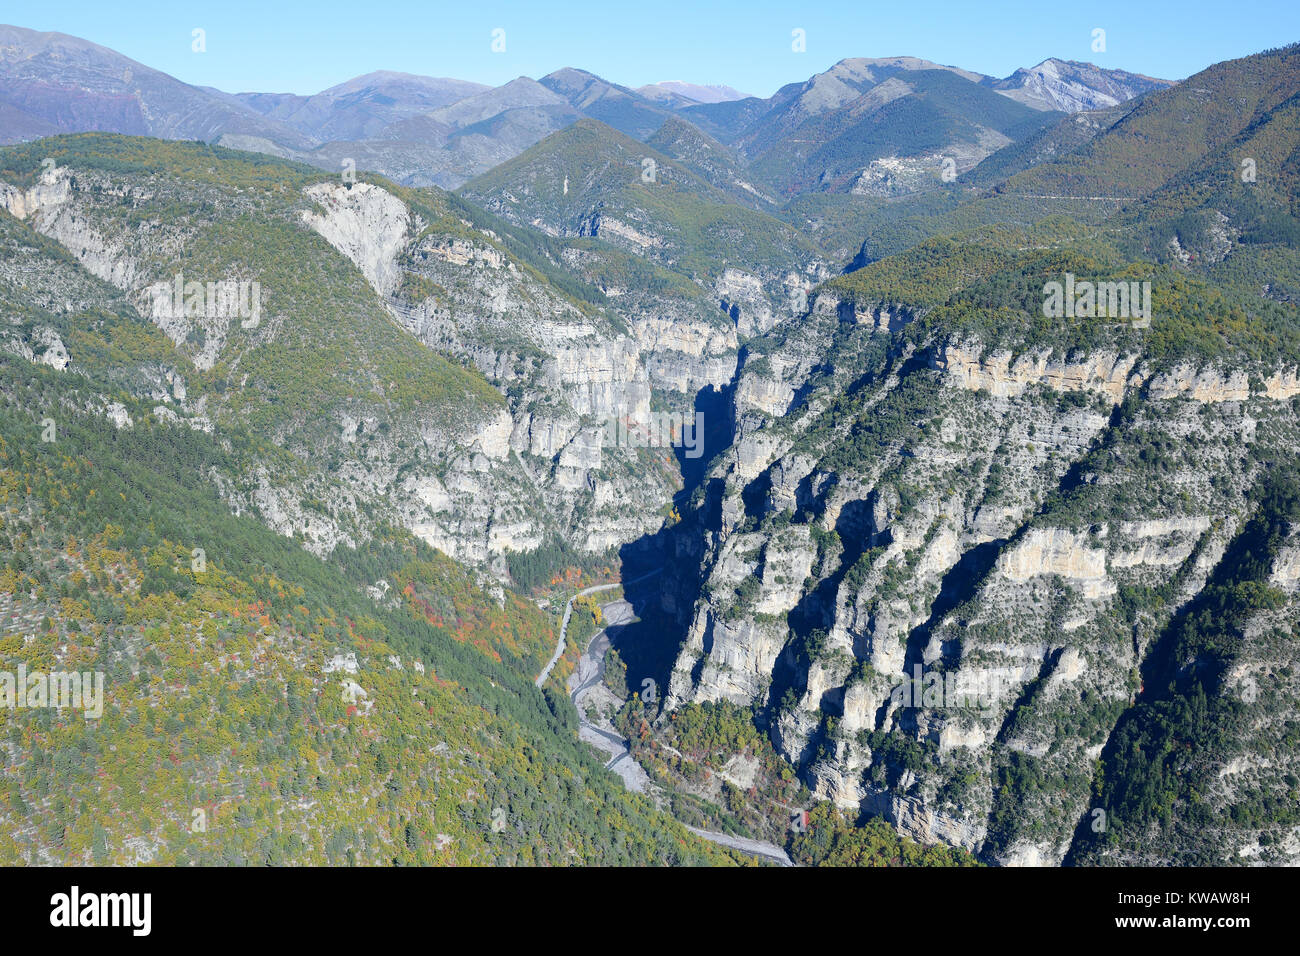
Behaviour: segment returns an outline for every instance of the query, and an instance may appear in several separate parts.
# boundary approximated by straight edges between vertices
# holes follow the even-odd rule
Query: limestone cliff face
[[[33,186],[25,190],[7,183],[0,183],[0,201],[8,213],[21,221],[63,204],[71,196],[70,181],[67,169],[55,166],[44,169]]]
[[[28,221],[39,231],[57,240],[72,252],[86,269],[94,275],[124,289],[133,287],[137,278],[137,262],[126,253],[126,243],[105,237],[72,201],[73,195],[71,173],[66,167],[54,167],[43,172],[37,184],[25,192],[9,184],[0,184],[0,199],[8,211],[18,219]],[[124,197],[129,195],[130,189],[119,187],[118,192]]]
[[[633,322],[633,334],[645,359],[650,380],[657,389],[692,396],[705,388],[719,389],[730,383],[737,369],[738,345],[734,329],[674,318],[648,316]]]
[[[714,282],[713,291],[736,322],[737,328],[743,333],[748,335],[769,330],[777,320],[761,277],[736,268],[727,268],[722,271]]]
[[[396,258],[405,245],[411,222],[409,212],[404,203],[380,187],[363,181],[349,185],[338,182],[326,182],[307,187],[304,192],[309,199],[323,207],[323,211],[303,210],[301,214],[304,222],[354,263],[380,295],[391,295],[396,289],[401,277]]]
[[[741,379],[737,388],[734,399],[737,409],[758,410],[769,416],[780,417],[789,409],[795,394],[793,388],[784,382],[767,377],[759,373],[750,372]]]
[[[1020,583],[1039,575],[1058,575],[1077,583],[1081,594],[1087,599],[1094,600],[1114,593],[1116,587],[1107,574],[1105,549],[1089,546],[1086,537],[1065,529],[1037,528],[1029,531],[1015,546],[1004,551],[999,557],[998,571],[1010,581]]]
[[[594,246],[566,247],[562,254],[563,264],[607,296],[608,308],[623,319],[640,351],[653,389],[666,396],[679,397],[687,403],[703,389],[722,389],[731,382],[737,366],[738,344],[735,323],[703,289],[640,262],[635,269],[628,268],[628,257],[613,249]],[[655,274],[649,283],[638,277],[637,268]]]
[[[1267,396],[1275,400],[1287,400],[1300,394],[1300,373],[1295,369],[1287,369],[1278,371],[1268,377],[1264,384]]]
[[[1293,544],[1288,544],[1279,553],[1274,560],[1270,575],[1270,582],[1293,592],[1300,588],[1300,548]]]
[[[661,248],[664,244],[663,240],[648,231],[642,231],[630,223],[611,216],[596,212],[579,227],[579,236],[600,237],[629,247],[640,255]]]
[[[802,321],[775,329],[741,366],[733,403],[735,444],[717,460],[697,500],[700,594],[682,616],[684,639],[672,669],[666,712],[688,701],[727,700],[759,708],[773,741],[818,797],[881,814],[915,838],[964,846],[1005,865],[1056,865],[1070,852],[1075,829],[1088,812],[1094,762],[1139,685],[1138,670],[1178,608],[1202,588],[1244,520],[1248,492],[1264,466],[1300,437],[1300,421],[1287,401],[1298,381],[1294,369],[1161,366],[1119,347],[1063,356],[1049,350],[997,351],[972,340],[930,342],[916,353],[901,335],[885,342],[897,308],[864,311],[820,295]],[[1051,796],[1017,796],[997,784],[1004,767],[1026,761],[1052,786]],[[1300,561],[1284,548],[1271,570],[1273,583],[1293,590]],[[1125,587],[1163,596],[1131,621],[1120,608]],[[924,759],[901,759],[903,744]],[[808,562],[792,561],[798,541]]]
[[[858,303],[822,289],[811,298],[810,311],[815,314],[836,316],[839,320],[865,326],[875,332],[894,332],[900,330],[916,318],[916,311],[903,303],[893,302]]]
[[[747,705],[765,692],[778,656],[785,647],[785,629],[778,619],[797,604],[803,583],[811,569],[815,552],[809,548],[808,528],[789,528],[785,534],[770,540],[740,533],[727,539],[709,581],[714,600],[698,605],[681,655],[670,679],[669,698],[674,704],[685,698],[710,701],[722,699]],[[750,579],[759,585],[748,598],[736,598],[737,589],[744,589]],[[703,671],[695,682],[691,670],[703,658]],[[705,698],[693,693],[693,685],[707,688]]]
[[[38,325],[27,339],[11,333],[0,334],[0,349],[19,356],[30,362],[43,364],[60,371],[66,370],[69,363],[69,356],[63,341],[55,329]]]
[[[649,412],[650,386],[639,348],[633,340],[621,338],[611,343],[591,343],[559,349],[544,369],[543,375],[565,390],[566,396],[578,414],[597,417],[620,415],[644,418]]]
[[[1182,517],[1128,522],[1121,523],[1116,541],[1125,543],[1122,547],[1112,548],[1106,559],[1108,566],[1115,568],[1128,568],[1146,566],[1174,567],[1180,565],[1192,555],[1197,541],[1213,524],[1212,519],[1202,514]]]
[[[948,376],[956,386],[970,390],[985,390],[998,397],[1018,396],[1030,385],[1040,385],[1060,391],[1082,390],[1095,391],[1115,402],[1120,401],[1126,389],[1139,383],[1129,376],[1137,362],[1137,356],[1099,352],[1082,360],[1068,361],[1055,357],[1047,350],[1014,357],[1008,350],[982,356],[979,344],[945,344],[934,353],[933,366]]]
[[[446,487],[463,491],[442,514],[422,517],[412,526],[433,544],[457,556],[482,561],[509,550],[530,550],[556,531],[577,548],[602,551],[653,531],[673,490],[669,473],[637,467],[638,450],[606,446],[602,439],[608,418],[646,422],[656,390],[684,413],[698,388],[727,381],[735,360],[735,337],[689,314],[652,317],[637,310],[631,334],[618,328],[618,318],[565,297],[510,257],[489,234],[468,229],[451,237],[433,230],[396,197],[379,188],[328,183],[309,187],[308,196],[324,205],[325,214],[304,213],[304,221],[358,266],[397,320],[430,347],[469,361],[512,400],[499,465],[485,471],[459,468],[460,477]],[[521,494],[518,509],[504,514],[501,504]],[[519,473],[512,483],[503,480],[502,471]]]
[[[1142,387],[1152,400],[1187,398],[1197,402],[1210,403],[1246,400],[1259,393],[1275,401],[1285,401],[1300,393],[1300,377],[1295,369],[1264,370],[1261,389],[1252,390],[1249,370],[1241,368],[1229,370],[1212,366],[1200,367],[1185,363],[1158,372],[1138,362],[1139,356],[1100,351],[1083,358],[1068,359],[1053,355],[1050,348],[1016,356],[1005,350],[987,352],[977,343],[946,344],[935,351],[931,366],[945,373],[959,387],[1006,397],[1021,394],[1027,387],[1040,386],[1060,391],[1094,391],[1118,403],[1130,391]]]
[[[1243,370],[1225,372],[1213,368],[1199,369],[1186,365],[1182,365],[1156,376],[1148,386],[1151,397],[1158,399],[1185,397],[1201,402],[1242,401],[1250,396],[1250,388],[1247,373]]]
[[[223,486],[234,509],[259,512],[269,524],[322,554],[366,534],[376,521],[397,520],[456,558],[490,565],[504,574],[503,553],[533,549],[559,536],[578,549],[603,551],[654,531],[679,479],[669,450],[605,447],[603,424],[609,416],[645,420],[658,393],[664,406],[686,413],[697,390],[729,382],[737,355],[734,327],[718,312],[706,317],[692,307],[656,313],[653,297],[632,289],[637,303],[627,316],[571,299],[509,253],[489,230],[442,228],[393,192],[372,183],[315,182],[271,206],[257,190],[186,180],[54,167],[29,188],[0,184],[0,200],[8,211],[67,248],[86,270],[113,285],[171,338],[200,374],[224,365],[235,389],[250,382],[240,368],[254,349],[294,338],[299,303],[287,300],[274,282],[263,282],[262,314],[251,321],[229,310],[177,308],[170,291],[177,276],[182,283],[265,279],[259,260],[234,258],[213,276],[209,259],[191,260],[192,250],[220,248],[212,243],[250,211],[320,237],[318,255],[337,276],[355,268],[393,319],[434,350],[478,369],[503,394],[503,408],[483,407],[480,397],[433,417],[401,418],[362,395],[292,424],[276,438],[321,465],[308,478],[272,464],[248,474],[223,476]],[[142,395],[159,392],[165,420],[209,430],[237,424],[227,403],[233,392],[187,394],[183,377],[175,373],[175,388],[138,383]],[[67,367],[67,348],[51,329],[34,329],[0,341],[1,347],[56,368]],[[212,217],[164,215],[165,208],[217,209]],[[135,210],[130,218],[114,215],[121,206]]]

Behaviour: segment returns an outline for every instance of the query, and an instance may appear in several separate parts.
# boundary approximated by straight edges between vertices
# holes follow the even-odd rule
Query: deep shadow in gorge
[[[681,522],[626,544],[620,551],[623,581],[637,582],[627,586],[626,595],[641,621],[625,628],[613,645],[628,666],[628,678],[637,683],[648,677],[665,689],[708,571],[701,567],[709,536],[720,530],[725,479],[707,477],[711,462],[735,443],[734,391],[750,352],[742,347],[735,375],[726,387],[701,389],[694,401],[694,411],[703,414],[703,454],[690,459],[681,446],[674,448],[685,484],[673,498]],[[791,644],[775,665],[768,705],[755,715],[760,726],[768,726],[779,701],[792,690],[798,692],[805,682],[810,642],[831,623],[835,598],[844,576],[868,547],[885,543],[872,527],[868,503],[855,501],[845,507],[835,523],[845,548],[839,567],[810,593],[804,595],[790,614]],[[855,396],[893,374],[902,379],[929,368],[929,353],[899,354],[895,337],[881,337],[877,347],[864,354],[859,372],[843,390],[843,397]],[[771,469],[766,469],[740,491],[744,520],[762,521],[771,485]],[[799,490],[800,507],[794,521],[813,522],[818,505],[805,478]],[[806,400],[811,384],[796,393],[794,405]],[[664,572],[643,582],[635,580],[658,567]],[[830,375],[833,366],[822,363],[813,372]],[[839,706],[838,698],[825,701],[831,711]]]
[[[702,415],[702,440],[697,457],[690,457],[682,444],[673,447],[683,479],[683,486],[673,497],[673,505],[683,520],[626,544],[619,551],[622,579],[626,582],[625,593],[639,620],[622,628],[610,641],[628,667],[629,686],[640,687],[646,677],[656,682],[661,700],[688,622],[690,610],[703,584],[698,553],[703,531],[720,527],[723,483],[719,478],[705,482],[710,462],[734,443],[732,401],[739,364],[735,378],[721,389],[704,388],[694,397],[693,412]],[[702,489],[705,501],[697,510],[691,507],[692,498]],[[662,567],[662,573],[638,582],[643,575]]]

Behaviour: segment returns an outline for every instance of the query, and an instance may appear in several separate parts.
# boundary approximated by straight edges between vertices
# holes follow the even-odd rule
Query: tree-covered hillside
[[[531,684],[552,648],[558,623],[516,594],[489,586],[404,532],[395,531],[322,561],[250,516],[234,516],[206,475],[233,453],[205,434],[144,414],[124,428],[77,408],[87,380],[6,357],[0,369],[0,494],[3,498],[0,667],[9,672],[98,671],[104,675],[103,717],[43,709],[3,710],[3,861],[10,863],[717,863],[732,858],[691,836],[600,768],[575,739],[576,718],[566,697]]]

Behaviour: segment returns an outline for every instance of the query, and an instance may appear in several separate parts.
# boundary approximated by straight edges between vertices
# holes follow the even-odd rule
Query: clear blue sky
[[[797,3],[756,0],[571,0],[567,2],[484,0],[386,2],[361,0],[187,2],[183,0],[44,0],[22,3],[0,0],[0,22],[72,34],[97,42],[187,82],[226,90],[313,93],[358,74],[385,69],[498,84],[520,75],[538,77],[563,66],[578,66],[630,87],[667,79],[726,84],[765,97],[786,82],[801,80],[848,56],[914,55],[1000,77],[1054,55],[1171,79],[1187,77],[1212,63],[1300,40],[1300,0],[1141,0],[1073,2],[827,0]],[[206,30],[206,53],[191,51],[191,30]],[[807,52],[791,52],[791,30],[805,30]],[[505,29],[505,53],[491,52],[493,29]],[[1106,30],[1106,52],[1093,52],[1092,30]]]

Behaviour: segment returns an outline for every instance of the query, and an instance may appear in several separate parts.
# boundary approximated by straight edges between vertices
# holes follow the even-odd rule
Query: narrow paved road
[[[580,738],[611,755],[605,766],[619,775],[629,790],[642,792],[653,785],[633,756],[626,738],[606,728],[595,725],[587,717],[582,698],[604,680],[604,659],[611,642],[603,626],[590,640],[569,680],[570,696],[580,720]],[[687,825],[687,829],[697,836],[723,846],[788,867],[794,865],[783,848],[771,843],[705,830]],[[622,601],[606,606],[606,627],[630,623],[634,618],[631,606]],[[539,687],[563,651],[572,602],[572,597],[567,604],[557,652],[538,679]],[[602,585],[579,592],[574,597],[612,588],[618,585]],[[660,572],[655,571],[627,583],[636,583]]]
[[[609,584],[591,587],[578,592],[569,599],[566,603],[561,630],[555,652],[535,682],[536,686],[541,687],[562,655],[565,648],[567,627],[570,621],[573,601],[578,597],[616,588],[623,586],[624,582],[616,582]],[[662,569],[657,569],[626,583],[634,584],[647,579],[661,573]]]
[[[794,863],[783,849],[767,842],[733,836],[715,831],[709,831],[686,825],[686,829],[699,837],[729,848],[755,856],[759,856],[786,867],[793,867]]]

